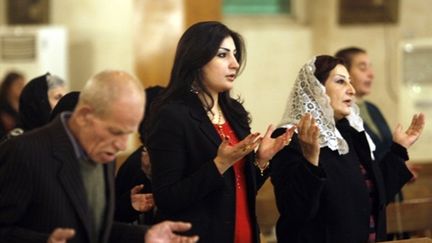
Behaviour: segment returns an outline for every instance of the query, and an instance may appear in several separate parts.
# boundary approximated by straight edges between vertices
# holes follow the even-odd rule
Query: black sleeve
[[[188,126],[184,112],[174,108],[160,110],[155,125],[150,133],[148,145],[152,164],[152,179],[155,203],[159,209],[168,212],[177,212],[189,208],[196,202],[201,200],[214,191],[225,186],[224,181],[215,164],[212,160],[202,162],[202,166],[192,173],[185,173],[188,164],[187,155],[189,153],[186,148],[185,131],[184,127]]]
[[[151,193],[151,181],[146,177],[144,173],[141,169],[141,157],[142,145],[130,155],[122,165],[119,169],[115,181],[116,200],[115,209],[115,220],[121,222],[133,222],[137,220],[141,212],[137,211],[132,207],[130,195],[131,195],[131,189],[135,186],[142,184],[144,185],[143,193]]]
[[[19,152],[19,145],[13,142],[15,140],[9,140],[0,146],[0,242],[3,243],[25,243],[46,243],[49,236],[49,234],[35,231],[20,227],[17,227],[16,224],[25,217],[26,210],[31,200],[32,189],[31,176],[31,170],[26,162],[25,155]]]
[[[386,195],[387,201],[393,199],[396,194],[400,191],[404,184],[408,182],[412,178],[412,174],[407,167],[405,162],[409,159],[407,151],[404,147],[396,143],[393,143],[389,151],[380,162],[380,168],[383,175],[383,179],[386,191]]]
[[[116,222],[114,222],[110,233],[109,243],[121,243],[125,242],[136,243],[140,243],[144,242],[144,238],[146,233],[148,229],[148,226],[140,226],[122,223]]]
[[[281,216],[291,221],[301,223],[306,222],[315,216],[319,209],[322,194],[326,179],[325,173],[322,169],[311,164],[304,158],[300,150],[296,134],[294,135],[291,143],[276,154],[272,161],[272,172],[271,179],[274,189],[276,199],[276,203]]]

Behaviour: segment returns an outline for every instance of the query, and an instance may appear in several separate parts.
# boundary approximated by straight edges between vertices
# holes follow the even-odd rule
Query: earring
[[[190,93],[191,92],[195,94],[199,94],[199,89],[195,86],[197,86],[195,82],[193,83],[192,84],[190,89]]]

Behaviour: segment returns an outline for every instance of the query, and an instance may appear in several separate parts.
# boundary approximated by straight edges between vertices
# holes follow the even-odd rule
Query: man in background
[[[378,161],[382,159],[388,150],[389,151],[393,141],[392,132],[387,122],[379,108],[376,105],[369,101],[365,100],[365,96],[369,95],[372,90],[372,86],[374,78],[374,71],[371,62],[367,53],[365,50],[357,47],[350,47],[339,50],[335,55],[337,57],[343,59],[351,77],[351,83],[355,89],[356,103],[359,106],[360,114],[364,122],[364,126],[366,131],[370,136],[376,146],[376,150],[374,151],[375,159]],[[402,232],[397,235],[388,235],[388,239],[391,240],[395,237],[398,239],[408,239],[410,234]],[[407,164],[408,167],[413,175],[413,181],[417,176],[417,171],[419,168],[411,164]],[[390,200],[399,202],[403,200],[402,191],[395,195],[395,198]]]

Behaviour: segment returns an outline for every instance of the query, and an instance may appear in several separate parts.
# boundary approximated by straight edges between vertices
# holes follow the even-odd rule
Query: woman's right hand
[[[234,145],[229,144],[228,138],[224,138],[218,149],[216,159],[215,157],[214,162],[220,173],[222,174],[231,167],[234,163],[238,161],[248,154],[255,150],[261,142],[262,138],[263,137],[259,137],[260,133],[253,133],[248,135],[248,136],[238,143]]]
[[[306,113],[301,119],[297,125],[299,142],[304,157],[313,165],[318,166],[320,150],[319,139],[319,129],[316,124],[315,120],[310,113]]]

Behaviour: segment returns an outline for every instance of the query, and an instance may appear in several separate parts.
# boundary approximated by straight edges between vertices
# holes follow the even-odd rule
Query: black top
[[[117,173],[115,183],[116,197],[115,220],[117,221],[130,223],[135,222],[142,224],[150,225],[154,223],[154,216],[152,210],[143,214],[141,212],[134,210],[131,204],[130,192],[133,187],[141,184],[145,185],[141,193],[152,193],[152,187],[150,179],[146,177],[145,173],[141,170],[141,158],[142,146],[141,146],[132,153],[120,167]]]

